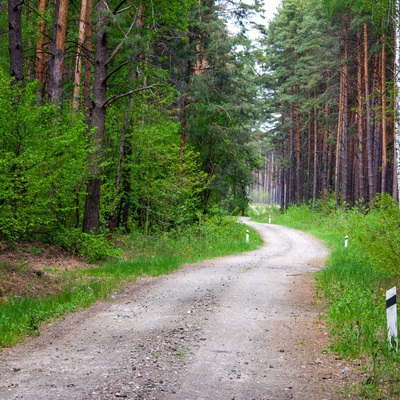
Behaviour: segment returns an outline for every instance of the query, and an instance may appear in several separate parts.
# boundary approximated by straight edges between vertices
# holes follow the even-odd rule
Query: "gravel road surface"
[[[85,311],[71,314],[62,320],[44,327],[41,335],[25,344],[0,352],[0,399],[30,399],[34,400],[55,399],[186,399],[190,400],[211,399],[249,400],[254,399],[335,399],[335,387],[340,380],[343,367],[337,360],[332,363],[324,358],[326,328],[316,322],[318,311],[313,302],[313,281],[310,273],[320,269],[328,252],[321,243],[307,234],[280,226],[245,221],[258,230],[265,240],[265,245],[257,251],[207,261],[193,265],[188,265],[168,276],[142,279],[128,287],[126,291]]]

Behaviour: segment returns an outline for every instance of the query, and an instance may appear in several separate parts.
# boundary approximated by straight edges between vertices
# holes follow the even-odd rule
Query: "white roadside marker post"
[[[392,348],[394,342],[396,351],[398,347],[398,339],[397,316],[396,293],[396,286],[386,291],[386,305],[387,325],[388,337],[389,347]]]
[[[272,218],[270,214],[269,219],[269,224],[271,224],[271,218]]]
[[[249,243],[249,230],[246,230],[246,243]]]
[[[345,240],[344,245],[346,249],[348,246],[348,235],[345,236]]]

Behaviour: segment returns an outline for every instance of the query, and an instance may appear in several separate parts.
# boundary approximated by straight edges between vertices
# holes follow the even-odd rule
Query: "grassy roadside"
[[[400,358],[398,353],[389,346],[387,340],[385,291],[399,284],[400,268],[400,213],[398,204],[385,196],[377,201],[373,209],[357,208],[337,211],[325,204],[320,204],[312,210],[308,205],[294,206],[282,214],[276,209],[259,208],[252,219],[267,223],[270,215],[273,223],[280,224],[306,231],[321,239],[331,250],[326,266],[323,270],[316,274],[317,288],[326,303],[326,312],[325,317],[333,339],[332,350],[348,359],[359,360],[365,379],[362,384],[346,388],[343,397],[370,399],[400,399]],[[348,234],[348,247],[345,247],[345,238]]]
[[[117,238],[118,246],[123,250],[119,257],[96,265],[92,264],[86,268],[61,271],[54,268],[46,268],[38,274],[29,274],[29,286],[34,284],[33,277],[42,284],[40,293],[34,292],[25,288],[28,295],[14,294],[12,285],[5,286],[7,274],[16,277],[16,273],[25,273],[29,271],[29,265],[15,265],[11,267],[6,264],[0,265],[0,327],[0,348],[9,347],[14,345],[30,335],[39,335],[41,323],[59,317],[68,312],[76,311],[88,307],[99,299],[104,299],[114,292],[122,290],[126,283],[134,281],[141,276],[159,276],[177,269],[183,264],[195,262],[205,259],[253,250],[262,244],[261,238],[254,231],[251,242],[246,244],[245,231],[250,228],[229,217],[215,217],[182,231],[155,236],[146,236],[138,234]]]

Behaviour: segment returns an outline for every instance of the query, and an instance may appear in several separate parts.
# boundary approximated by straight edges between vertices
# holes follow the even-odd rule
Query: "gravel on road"
[[[143,278],[127,287],[125,291],[84,311],[70,314],[62,320],[45,326],[40,336],[14,348],[0,352],[0,399],[44,400],[49,399],[99,400],[124,398],[129,399],[223,400],[280,399],[341,399],[336,387],[349,383],[354,367],[325,351],[329,338],[325,325],[318,317],[319,310],[315,300],[312,273],[323,267],[328,251],[319,241],[307,234],[281,226],[253,223],[246,218],[245,222],[255,228],[264,238],[265,244],[260,249],[248,253],[219,258],[185,266],[170,275],[156,278]]]

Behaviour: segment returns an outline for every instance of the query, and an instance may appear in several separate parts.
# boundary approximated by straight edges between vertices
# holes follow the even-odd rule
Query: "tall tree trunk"
[[[295,195],[294,187],[295,189],[295,170],[293,158],[294,150],[294,131],[293,127],[294,121],[294,105],[290,103],[289,110],[289,120],[290,124],[289,128],[288,149],[288,159],[290,160],[290,164],[288,170],[288,194],[287,205],[292,204],[295,198],[294,193]]]
[[[395,38],[394,55],[394,60],[393,65],[395,81],[395,88],[394,105],[395,113],[393,134],[394,148],[394,161],[393,184],[393,198],[399,202],[400,186],[400,121],[399,117],[400,113],[400,78],[399,74],[400,68],[400,6],[399,2],[396,2],[394,17],[394,34]]]
[[[286,171],[285,173],[286,167],[284,162],[285,156],[285,146],[286,144],[285,135],[283,131],[285,123],[285,105],[282,101],[281,112],[281,125],[282,129],[281,136],[281,142],[280,146],[281,156],[281,166],[280,171],[281,169],[280,178],[280,201],[281,211],[285,210],[286,206],[286,184],[285,186],[286,178]]]
[[[80,19],[79,26],[78,36],[77,51],[75,67],[74,78],[73,101],[73,109],[78,110],[80,106],[81,80],[82,66],[82,60],[83,48],[85,40],[86,27],[87,19],[87,0],[82,0],[81,5]]]
[[[64,55],[67,23],[68,9],[68,0],[57,0],[55,8],[54,26],[53,37],[51,47],[50,78],[49,76],[49,97],[50,101],[59,104],[62,98],[63,68],[64,70]]]
[[[312,156],[311,147],[312,136],[311,133],[312,130],[311,125],[312,121],[311,120],[311,109],[309,109],[308,112],[308,121],[307,148],[307,170],[306,177],[307,175],[306,182],[307,187],[306,200],[310,199],[311,195],[311,154]],[[308,101],[310,101],[311,95],[309,91],[308,96]]]
[[[298,101],[296,103],[296,201],[299,205],[301,203],[303,196],[302,178],[301,163],[301,138],[300,115],[300,105]],[[297,92],[299,92],[299,88],[297,88]]]
[[[46,0],[39,0],[38,8],[39,18],[38,31],[39,33],[36,45],[36,79],[43,84],[43,90],[45,90],[46,83],[45,68],[45,64],[48,59],[46,45],[46,37],[45,33],[46,29],[46,23],[44,18],[44,14],[46,9]]]
[[[386,67],[386,59],[387,61],[386,52],[386,36],[384,33],[382,36],[381,67],[381,77],[382,109],[382,169],[381,192],[383,193],[387,191],[387,168],[388,170],[387,155],[388,138],[387,131],[387,108]]]
[[[381,96],[372,95],[370,106],[371,112],[371,117],[373,152],[373,177],[374,197],[379,190],[380,192],[381,182],[382,150],[382,129],[380,113],[382,104],[381,104]],[[381,76],[380,78],[381,69],[380,60],[381,62],[380,51],[372,57],[372,72],[370,68],[370,76],[373,76],[370,80],[371,87],[369,92],[372,94],[380,93],[381,87]]]
[[[99,3],[98,8],[96,30],[95,63],[93,97],[92,120],[92,126],[94,129],[94,133],[92,137],[92,145],[96,148],[89,158],[89,178],[87,186],[87,193],[83,225],[83,231],[87,233],[93,232],[97,235],[99,227],[100,204],[101,184],[101,160],[103,151],[105,127],[106,107],[105,107],[107,91],[107,68],[108,38],[105,14],[108,8],[108,3],[104,0]]]
[[[366,122],[367,161],[368,181],[368,189],[369,201],[372,202],[375,195],[374,186],[373,163],[373,140],[372,136],[371,115],[370,105],[369,76],[369,71],[368,58],[369,54],[368,47],[368,30],[367,23],[364,23],[363,27],[364,47],[364,83]]]
[[[329,108],[326,103],[324,107],[325,109],[325,113],[326,125],[324,129],[323,137],[322,150],[322,185],[321,183],[323,194],[323,199],[328,194],[329,188],[328,169],[329,171],[329,158],[328,141],[329,125],[328,121],[329,113]]]
[[[344,99],[344,87],[343,68],[342,66],[340,75],[339,96],[339,112],[337,130],[336,144],[335,163],[335,171],[334,182],[335,198],[336,208],[338,208],[340,204],[340,195],[341,189],[340,182],[340,176],[342,156],[342,135],[343,125],[342,121],[343,117]],[[343,54],[342,56],[342,63],[343,61]]]
[[[91,96],[91,74],[92,64],[91,60],[92,46],[92,0],[86,0],[86,19],[85,30],[84,51],[85,55],[84,60],[84,92],[83,99],[84,111],[86,119],[85,121],[89,127],[90,125],[90,118]]]
[[[346,16],[346,24],[344,36],[344,62],[342,76],[343,74],[343,91],[342,130],[341,134],[342,146],[341,156],[342,180],[341,191],[342,201],[347,203],[348,197],[348,166],[349,162],[348,157],[348,132],[349,110],[348,105],[349,83],[349,68],[348,64],[349,56],[349,41],[350,19],[350,13],[347,9]]]
[[[14,83],[18,83],[23,81],[24,77],[23,66],[23,57],[22,34],[22,26],[21,9],[23,3],[19,0],[8,0],[8,11],[9,43],[10,65],[10,76],[14,78]]]
[[[314,155],[313,164],[313,189],[312,198],[313,204],[315,204],[317,199],[317,195],[318,173],[317,169],[318,165],[318,128],[317,107],[314,107],[314,140],[314,147],[313,151]],[[314,91],[314,95],[316,98],[316,87]]]
[[[361,31],[358,27],[357,36],[358,41],[357,52],[357,59],[358,63],[357,70],[357,100],[358,104],[357,115],[358,140],[357,155],[357,166],[356,187],[356,191],[355,196],[356,200],[364,198],[364,166],[363,162],[364,160],[363,151],[364,141],[363,118],[363,87],[362,82],[363,78],[362,69],[363,65],[362,58],[362,48]]]

